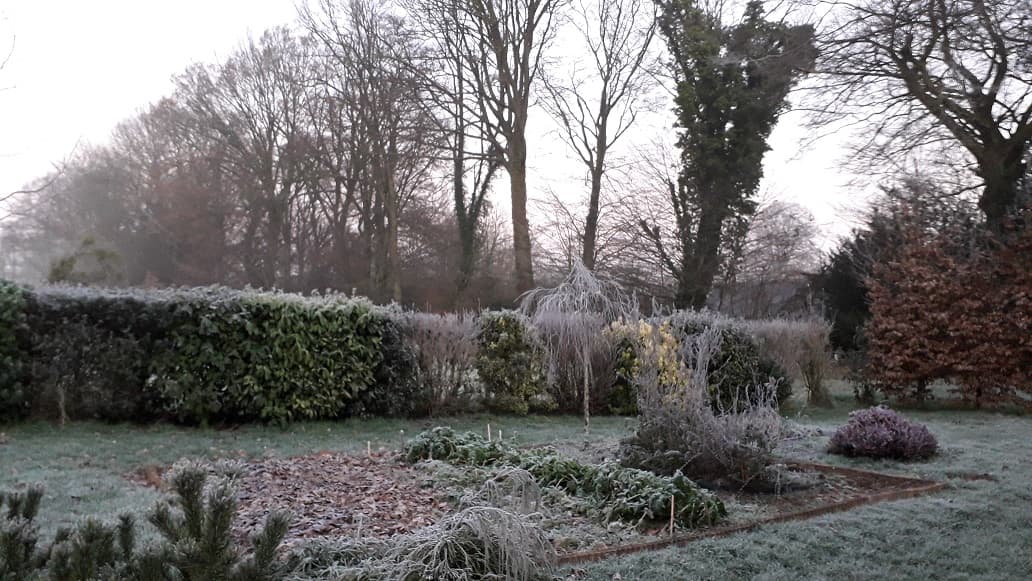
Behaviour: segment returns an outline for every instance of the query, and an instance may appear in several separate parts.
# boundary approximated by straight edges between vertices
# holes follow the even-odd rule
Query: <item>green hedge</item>
[[[339,418],[355,414],[408,415],[418,407],[414,377],[414,357],[404,344],[389,312],[364,300],[338,296],[316,297],[211,288],[164,290],[99,290],[82,287],[44,287],[26,292],[22,315],[29,331],[29,388],[23,391],[21,405],[44,417],[138,420],[166,417],[188,423],[253,421],[284,422],[293,420]]]
[[[20,417],[28,410],[24,392],[27,369],[28,355],[24,339],[27,328],[25,324],[25,289],[9,282],[0,279],[0,420]]]

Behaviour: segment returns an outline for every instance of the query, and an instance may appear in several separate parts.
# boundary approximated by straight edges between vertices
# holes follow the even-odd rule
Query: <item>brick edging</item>
[[[559,556],[556,562],[560,565],[569,565],[596,561],[613,557],[649,551],[653,551],[676,546],[684,546],[705,538],[719,538],[753,530],[764,525],[807,519],[827,514],[844,511],[868,504],[911,498],[943,490],[947,483],[898,476],[851,468],[804,462],[791,462],[792,465],[827,473],[848,473],[886,478],[901,482],[913,483],[903,490],[892,490],[865,495],[840,502],[828,503],[809,509],[774,516],[747,523],[730,526],[720,526],[689,532],[665,539],[569,554]]]

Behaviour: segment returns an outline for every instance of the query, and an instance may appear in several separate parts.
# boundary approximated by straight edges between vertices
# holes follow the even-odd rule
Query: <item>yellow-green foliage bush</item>
[[[633,379],[639,370],[640,359],[648,359],[658,366],[658,381],[669,388],[684,389],[691,371],[681,357],[680,336],[697,336],[706,329],[713,328],[720,332],[720,343],[706,369],[710,399],[715,407],[730,409],[734,403],[757,393],[757,386],[775,383],[777,391],[777,401],[787,400],[791,394],[791,384],[782,368],[763,352],[737,321],[698,313],[682,312],[667,318],[634,323],[615,323],[606,331],[614,336],[621,346],[617,355],[617,385],[611,397],[611,407],[624,413],[633,413],[636,409],[636,387]]]

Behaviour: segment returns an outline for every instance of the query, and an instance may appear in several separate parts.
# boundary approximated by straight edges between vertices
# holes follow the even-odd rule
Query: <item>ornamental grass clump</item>
[[[832,435],[827,452],[851,457],[860,456],[865,457],[904,460],[926,459],[936,454],[938,446],[936,438],[925,426],[912,421],[886,407],[881,406],[852,412],[846,425],[840,428]]]
[[[477,579],[532,581],[553,579],[555,551],[544,532],[521,515],[498,508],[486,506],[470,506],[428,527],[389,539],[350,539],[314,541],[303,546],[292,555],[293,580],[329,579],[354,581],[380,579],[415,581],[430,579],[442,581],[471,581]]]

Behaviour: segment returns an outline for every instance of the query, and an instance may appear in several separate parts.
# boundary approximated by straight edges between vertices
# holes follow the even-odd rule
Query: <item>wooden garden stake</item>
[[[490,423],[487,423],[487,438],[490,443],[492,440],[492,436]]]
[[[370,457],[371,459],[371,442],[369,441],[367,441],[367,457]]]
[[[675,497],[673,494],[671,498],[670,523],[669,524],[670,535],[673,536],[674,532],[675,507]]]

